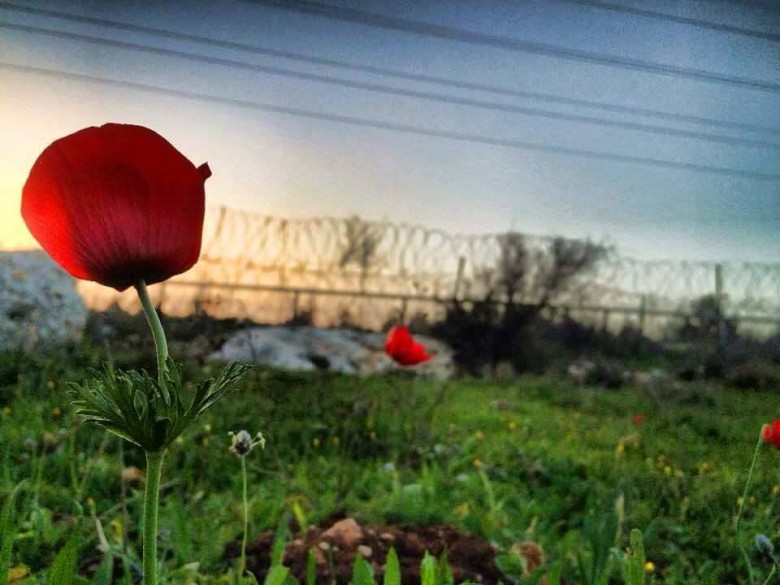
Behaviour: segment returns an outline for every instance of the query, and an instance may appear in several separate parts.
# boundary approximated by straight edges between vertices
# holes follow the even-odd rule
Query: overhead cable
[[[726,24],[718,23],[689,17],[685,17],[631,6],[598,0],[557,0],[560,2],[614,12],[625,13],[650,19],[675,23],[703,29],[766,40],[775,42],[780,41],[780,34],[753,30]]]
[[[0,9],[31,14],[130,32],[195,43],[207,46],[265,56],[365,73],[392,78],[489,93],[504,96],[539,100],[552,103],[597,109],[614,113],[645,116],[670,121],[712,126],[727,129],[772,135],[780,135],[780,128],[775,128],[693,115],[661,111],[648,108],[608,103],[540,92],[528,91],[481,83],[451,79],[399,70],[354,63],[274,49],[153,27],[21,5],[0,0]]]
[[[33,27],[0,21],[0,28],[60,38],[149,53],[231,68],[287,77],[379,93],[494,111],[593,125],[610,127],[668,136],[673,136],[723,144],[780,150],[780,143],[712,134],[596,117],[571,114],[492,101],[479,100],[444,94],[400,88],[384,85],[343,79],[325,75],[301,72],[283,68],[254,64],[223,58],[97,37],[64,31]]]
[[[313,1],[293,0],[244,0],[253,4],[373,27],[489,47],[557,58],[661,75],[728,85],[775,93],[780,92],[780,83],[694,68],[682,67],[624,56],[615,55],[484,33],[372,12],[331,5]]]
[[[780,174],[637,156],[537,143],[398,123],[366,118],[319,112],[303,109],[181,90],[127,81],[5,62],[0,62],[0,68],[30,74],[42,75],[88,83],[98,84],[192,100],[215,103],[249,109],[349,125],[452,140],[464,143],[471,143],[599,160],[635,164],[645,166],[697,172],[763,181],[780,182]]]

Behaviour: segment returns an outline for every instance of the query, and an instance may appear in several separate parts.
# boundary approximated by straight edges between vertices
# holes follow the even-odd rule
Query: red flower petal
[[[89,127],[56,141],[46,148],[34,164],[23,190],[22,215],[30,231],[46,252],[69,273],[78,278],[96,281],[121,291],[142,279],[149,284],[165,280],[192,267],[199,257],[205,204],[204,181],[212,174],[207,164],[197,168],[160,135],[145,127],[129,125],[107,124],[100,127]]]
[[[764,426],[763,431],[762,438],[764,442],[772,445],[777,448],[780,448],[780,419],[776,419],[771,423]]]
[[[424,346],[414,340],[406,327],[402,326],[394,326],[387,334],[385,345],[385,350],[388,355],[398,363],[403,366],[412,366],[429,360],[433,357],[426,353]]]

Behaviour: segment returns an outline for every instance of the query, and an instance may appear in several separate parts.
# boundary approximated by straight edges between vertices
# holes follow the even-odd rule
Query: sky
[[[300,3],[260,0],[159,2],[135,0],[61,2],[0,2],[0,248],[34,245],[19,216],[21,189],[35,158],[51,141],[85,127],[110,122],[142,124],[159,132],[197,165],[207,161],[214,174],[207,184],[207,204],[285,217],[351,216],[418,224],[458,233],[481,234],[512,230],[534,234],[585,237],[614,244],[620,253],[638,258],[778,262],[780,247],[780,4],[726,0],[610,0],[441,1],[320,0],[302,11]]]

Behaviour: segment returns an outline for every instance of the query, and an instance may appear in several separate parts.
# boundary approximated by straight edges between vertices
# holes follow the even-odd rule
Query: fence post
[[[715,278],[715,301],[718,323],[718,340],[721,347],[725,347],[726,343],[727,330],[724,312],[725,308],[725,304],[723,280],[723,267],[721,263],[717,263],[715,266],[715,270],[714,274]]]
[[[463,278],[465,267],[466,258],[464,256],[460,256],[458,261],[458,265],[457,269],[456,278],[454,285],[453,294],[453,300],[458,300],[460,293],[461,286]]]
[[[642,294],[640,299],[639,312],[639,334],[644,337],[646,320],[647,302],[647,294]]]
[[[405,322],[407,309],[408,300],[405,296],[401,298],[401,306],[399,319],[402,326]]]
[[[293,292],[292,311],[294,320],[297,320],[299,313],[299,300],[300,294],[297,290]]]

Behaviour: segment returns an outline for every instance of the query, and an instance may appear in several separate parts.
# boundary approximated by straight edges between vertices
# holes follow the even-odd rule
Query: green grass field
[[[587,583],[588,566],[606,554],[605,569],[593,583],[623,583],[621,564],[631,528],[643,531],[647,559],[655,565],[646,582],[688,584],[749,583],[749,570],[760,584],[768,577],[774,560],[760,556],[753,542],[757,532],[779,538],[780,452],[762,446],[738,532],[733,526],[761,425],[777,416],[776,395],[728,390],[712,383],[664,384],[651,391],[635,387],[612,390],[577,386],[566,380],[530,377],[508,382],[462,380],[446,383],[414,379],[406,373],[365,379],[326,374],[294,374],[255,368],[238,390],[217,406],[175,444],[165,463],[161,508],[161,555],[166,567],[165,583],[230,583],[231,562],[221,560],[226,543],[241,537],[242,521],[240,462],[229,450],[229,430],[263,431],[269,446],[248,455],[252,535],[292,517],[304,527],[342,511],[362,522],[425,524],[444,521],[489,539],[505,550],[523,540],[532,539],[546,550],[547,571],[561,570],[564,583]],[[101,562],[96,548],[101,542],[128,566],[139,559],[141,484],[120,481],[122,468],[143,467],[143,454],[96,427],[79,425],[69,406],[66,382],[83,380],[106,356],[104,350],[85,346],[48,355],[14,353],[0,356],[0,491],[6,504],[0,527],[3,539],[0,557],[25,584],[52,583],[52,567],[60,550],[75,546],[83,577]],[[188,363],[184,373],[193,383],[217,373],[218,366]],[[85,583],[112,582],[99,570]],[[8,494],[25,479],[11,507]]]

